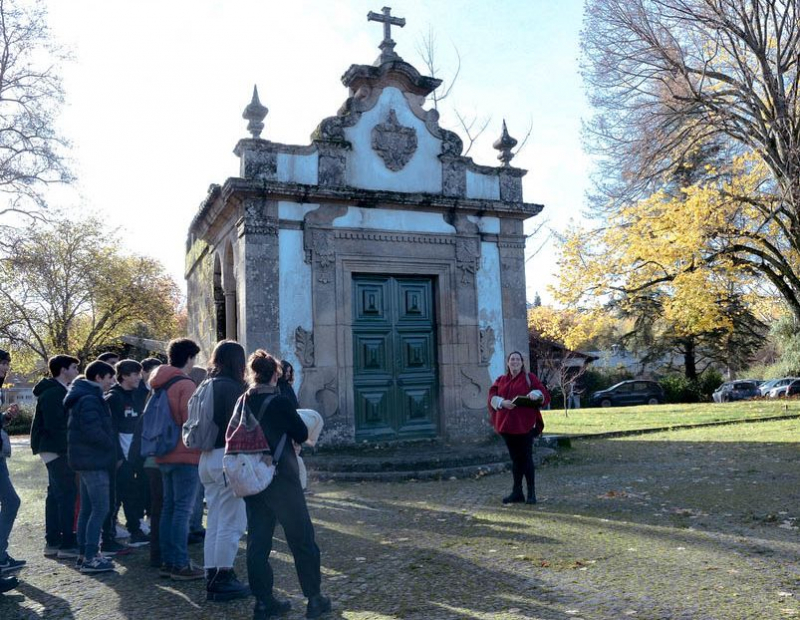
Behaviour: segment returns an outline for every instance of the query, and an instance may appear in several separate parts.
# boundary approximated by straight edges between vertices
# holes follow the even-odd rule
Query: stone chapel
[[[189,336],[199,342],[206,360],[218,339],[237,339],[248,352],[261,347],[294,364],[300,405],[320,411],[327,421],[322,441],[332,444],[430,438],[458,441],[484,437],[490,432],[486,407],[488,386],[504,369],[504,353],[519,349],[528,360],[523,220],[539,214],[543,206],[523,201],[522,178],[527,171],[510,166],[515,141],[504,128],[496,144],[502,166],[483,166],[462,155],[462,139],[439,125],[437,111],[425,107],[427,97],[441,82],[422,75],[395,52],[389,28],[405,24],[385,7],[382,13],[370,13],[367,19],[384,23],[380,57],[371,65],[352,65],[341,78],[349,93],[338,113],[321,121],[307,146],[280,144],[261,137],[267,111],[255,91],[243,114],[252,137],[240,140],[233,151],[240,161],[240,175],[211,186],[189,228],[186,256]]]

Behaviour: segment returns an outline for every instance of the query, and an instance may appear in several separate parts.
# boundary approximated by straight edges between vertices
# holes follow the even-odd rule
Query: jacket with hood
[[[175,382],[167,389],[168,402],[174,420],[180,427],[188,420],[188,402],[196,387],[195,383],[184,373],[178,368],[168,365],[157,366],[150,377],[150,385],[153,390],[158,390],[174,377],[182,377],[182,379]],[[187,464],[198,465],[201,453],[199,449],[188,449],[180,439],[174,450],[163,456],[155,458],[158,464]]]
[[[56,379],[51,377],[40,380],[33,388],[33,394],[37,399],[34,415],[31,427],[31,449],[34,455],[43,452],[51,452],[61,456],[67,454],[67,430],[68,414],[63,402],[67,392],[67,387]]]
[[[76,471],[112,469],[115,465],[118,455],[118,447],[112,425],[111,415],[103,396],[102,388],[96,383],[83,378],[78,378],[69,387],[64,402],[69,414],[67,439],[68,447],[67,453],[70,467]]]

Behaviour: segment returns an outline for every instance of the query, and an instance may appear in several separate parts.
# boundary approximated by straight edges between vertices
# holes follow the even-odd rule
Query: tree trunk
[[[695,344],[693,339],[689,338],[684,341],[683,353],[684,357],[685,377],[691,381],[696,381],[698,377],[696,366],[696,359]]]

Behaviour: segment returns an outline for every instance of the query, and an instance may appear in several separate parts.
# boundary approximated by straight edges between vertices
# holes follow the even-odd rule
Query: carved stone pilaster
[[[455,250],[456,256],[456,266],[461,271],[460,285],[469,285],[474,281],[474,277],[479,268],[480,251],[477,239],[469,239],[459,238],[456,242],[456,246]]]
[[[466,195],[466,167],[463,161],[458,158],[449,158],[442,158],[442,192],[445,196],[458,197],[462,197]]]
[[[331,143],[317,142],[318,154],[318,183],[320,187],[342,186],[346,185],[346,143]]]
[[[237,231],[240,238],[246,235],[264,235],[277,237],[279,233],[279,226],[277,218],[270,217],[267,212],[267,208],[263,201],[257,200],[248,200],[245,202],[243,215],[237,222]]]
[[[522,202],[523,198],[522,185],[522,176],[526,171],[510,168],[500,170],[499,176],[500,194],[500,199],[505,202]]]
[[[306,233],[305,239],[306,261],[314,266],[317,281],[323,284],[327,284],[333,281],[334,274],[335,260],[334,231],[326,229],[312,229]]]
[[[502,287],[508,289],[513,289],[524,292],[525,286],[524,259],[517,257],[506,257],[501,260],[502,272]]]
[[[295,331],[295,351],[300,362],[303,368],[314,367],[314,344],[313,331],[306,331],[302,326],[298,326]]]
[[[241,162],[241,173],[244,178],[251,180],[273,180],[277,179],[277,154],[273,150],[258,150],[246,151],[243,156]]]
[[[481,365],[488,365],[493,357],[495,350],[496,339],[494,329],[490,326],[486,326],[485,328],[481,328],[479,333],[480,341],[480,361]]]

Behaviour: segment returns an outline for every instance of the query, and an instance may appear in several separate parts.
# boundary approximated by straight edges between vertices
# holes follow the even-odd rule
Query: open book
[[[542,399],[532,399],[525,395],[521,395],[515,397],[512,402],[515,406],[524,407],[538,407],[542,405],[543,401]]]

